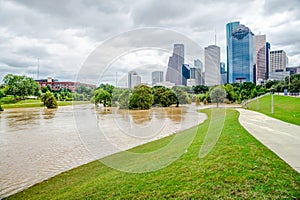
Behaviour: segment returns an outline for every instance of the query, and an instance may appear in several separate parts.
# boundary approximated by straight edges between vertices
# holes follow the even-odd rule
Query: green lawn
[[[95,161],[59,175],[12,196],[8,199],[167,199],[171,198],[184,199],[300,199],[300,174],[295,171],[277,156],[248,133],[238,122],[238,112],[228,108],[223,131],[216,145],[210,153],[205,158],[199,158],[199,151],[204,140],[206,131],[209,130],[209,123],[211,119],[211,110],[205,110],[209,117],[199,128],[193,142],[186,153],[177,160],[167,167],[153,172],[143,173],[129,173],[121,172],[105,166],[100,161]],[[170,143],[175,135],[134,148],[131,152],[149,152]],[[179,137],[184,137],[187,135],[192,134],[197,128],[193,128],[179,133]],[[121,158],[123,153],[119,153],[105,159]],[[177,140],[179,146],[181,140]]]
[[[287,122],[292,123],[298,125],[300,125],[300,98],[285,96],[274,95],[274,114],[271,113],[271,95],[266,95],[268,96],[263,97],[258,100],[258,105],[256,100],[252,101],[248,106],[249,109],[260,112],[267,115],[281,120]]]
[[[38,107],[43,107],[43,102],[42,104],[41,100],[16,100],[11,96],[7,97],[3,97],[0,102],[3,109],[8,108],[21,108]],[[58,101],[58,106],[65,106],[81,104],[86,104],[91,103],[88,101]]]

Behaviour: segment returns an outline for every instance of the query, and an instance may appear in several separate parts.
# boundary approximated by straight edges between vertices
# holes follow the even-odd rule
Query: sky
[[[0,0],[0,81],[7,73],[24,74],[30,77],[37,78],[37,67],[39,61],[39,78],[46,78],[50,76],[56,79],[73,81],[77,79],[78,75],[96,50],[104,47],[115,55],[110,61],[104,62],[106,66],[97,66],[97,70],[112,69],[110,75],[110,82],[116,78],[120,80],[128,70],[140,68],[140,74],[145,68],[155,70],[157,66],[166,66],[172,50],[172,42],[176,41],[180,43],[180,36],[173,40],[168,40],[171,32],[180,34],[196,43],[202,48],[215,43],[215,32],[216,34],[216,44],[221,47],[221,61],[226,62],[225,39],[226,23],[236,21],[249,27],[254,34],[266,34],[267,40],[271,45],[271,50],[285,50],[289,59],[289,66],[300,65],[300,0],[260,0],[254,1],[220,0],[213,1],[195,0],[176,1],[172,0],[114,0],[110,1],[102,0],[74,0],[70,1],[58,0],[45,1],[35,0]],[[159,39],[166,41],[164,47],[136,50],[134,45],[129,43],[142,37],[145,47],[153,41],[159,43]],[[146,38],[140,36],[146,32],[134,30],[142,30],[150,27],[167,30],[164,36],[159,36]],[[120,43],[131,47],[127,52],[115,50]],[[98,76],[93,80],[85,79],[85,81],[94,83],[105,79]],[[127,33],[132,31],[136,34],[130,34],[131,40]],[[101,54],[96,55],[102,58],[103,48]],[[102,63],[101,59],[94,62]],[[123,53],[115,56],[116,52]],[[115,47],[110,49],[109,45]],[[185,51],[189,51],[188,46]]]

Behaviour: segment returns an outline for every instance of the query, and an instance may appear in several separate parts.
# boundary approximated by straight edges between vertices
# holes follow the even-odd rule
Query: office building
[[[222,84],[222,85],[227,83],[227,70],[224,62],[221,62],[220,65],[220,72],[221,80],[220,84]]]
[[[257,35],[255,36],[256,46],[256,82],[257,84],[261,84],[264,83],[267,77],[267,56],[268,58],[267,50],[266,35]]]
[[[163,82],[164,81],[164,77],[163,73],[164,75],[163,71],[155,71],[153,72],[152,73],[152,84],[157,84],[155,83]]]
[[[270,54],[270,73],[273,72],[279,72],[286,71],[287,59],[287,58],[286,54],[284,50],[277,50],[275,51],[271,51]]]
[[[228,43],[227,46],[228,62],[227,60],[228,65],[227,67],[228,83],[236,83],[236,82],[240,83],[248,81],[249,82],[255,82],[255,73],[254,75],[256,58],[255,53],[255,37],[249,28],[241,24],[234,29],[226,32],[232,31],[232,35],[228,34],[226,35],[230,38],[227,38]],[[226,27],[228,28],[229,23]]]
[[[169,81],[175,83],[175,85],[182,85],[182,64],[184,64],[184,45],[182,44],[174,44],[173,55],[169,58],[167,71],[166,76],[166,81]]]
[[[240,25],[240,22],[236,21],[238,22],[231,22],[227,24],[226,25],[226,48],[227,60],[226,64],[227,68],[227,81],[229,84],[229,78],[228,74],[229,72],[228,68],[232,68],[231,65],[233,64],[228,62],[231,61],[232,61],[232,43],[231,38],[232,40],[232,34],[235,29]]]
[[[128,88],[134,88],[136,85],[141,84],[141,76],[138,75],[137,72],[133,71],[130,71],[128,74]]]
[[[215,45],[210,45],[207,47],[205,47],[205,85],[210,86],[219,85],[220,83],[220,47]]]
[[[182,64],[182,85],[185,85],[186,87],[187,83],[187,79],[190,79],[191,75],[190,66],[187,64]]]

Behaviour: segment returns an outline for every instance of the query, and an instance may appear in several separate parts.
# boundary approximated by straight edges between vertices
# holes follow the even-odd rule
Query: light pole
[[[274,114],[274,88],[271,88],[271,93],[272,91],[271,96],[271,113]]]

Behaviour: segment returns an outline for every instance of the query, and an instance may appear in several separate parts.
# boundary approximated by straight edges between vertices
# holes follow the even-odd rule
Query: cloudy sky
[[[40,71],[39,78],[54,77],[60,80],[75,80],[78,73],[90,54],[105,41],[123,33],[136,29],[151,27],[157,27],[175,31],[184,35],[203,47],[214,43],[216,31],[217,45],[221,46],[221,60],[226,61],[225,43],[225,24],[232,21],[239,21],[250,28],[254,34],[266,34],[272,50],[282,49],[287,52],[290,66],[300,65],[300,0],[260,0],[254,1],[220,0],[215,1],[189,0],[182,1],[168,0],[142,0],[138,1],[128,0],[109,1],[103,0],[74,0],[70,1],[56,0],[47,1],[35,0],[0,0],[0,80],[6,73],[25,74],[33,78],[37,78],[37,63],[39,58]],[[142,57],[146,54],[137,53],[133,55],[129,53],[120,57],[115,62],[126,68],[138,56]],[[168,61],[168,54],[164,53],[158,54],[157,65],[166,65]],[[152,59],[156,53],[150,52]],[[155,64],[152,60],[148,65]]]

